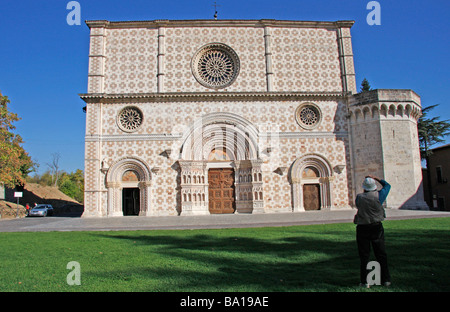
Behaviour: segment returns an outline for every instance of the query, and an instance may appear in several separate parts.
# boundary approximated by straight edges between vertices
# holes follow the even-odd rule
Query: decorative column
[[[102,193],[105,191],[101,173],[101,157],[102,109],[102,104],[94,102],[87,101],[86,112],[85,151],[85,173],[88,178],[85,181],[85,210],[82,217],[99,216],[104,215],[102,200]],[[106,58],[105,53],[105,49],[108,21],[92,21],[87,23],[90,29],[89,63],[88,76],[88,93],[104,93],[105,67]]]
[[[335,177],[330,175],[331,176],[327,176],[319,178],[320,191],[321,199],[321,208],[319,209],[331,209],[333,204],[333,193],[332,188],[333,182],[335,179]]]
[[[162,93],[160,92],[164,92],[164,80],[165,68],[164,64],[165,52],[165,28],[163,27],[159,27],[158,30],[158,41],[157,70],[157,92]]]
[[[291,178],[292,190],[292,194],[293,210],[291,211],[296,212],[305,211],[303,204],[303,191],[301,182],[300,178],[296,177],[292,177],[294,178]]]
[[[105,55],[106,33],[106,28],[110,22],[106,21],[93,21],[88,24],[90,28],[90,41],[89,60],[88,83],[88,93],[104,93],[104,72],[106,56]]]
[[[119,216],[123,216],[123,212],[121,210],[122,206],[121,202],[122,198],[122,190],[121,183],[119,182],[110,182],[107,184],[108,194],[107,216],[110,217]]]
[[[263,160],[260,159],[251,161],[252,165],[252,186],[253,200],[252,204],[253,208],[252,213],[264,213],[264,206],[263,189],[263,185],[262,168]]]
[[[235,193],[236,213],[252,213],[252,200],[251,167],[251,163],[247,160],[242,160],[238,161],[235,161]]]
[[[353,94],[357,93],[355,78],[355,74],[352,47],[350,30],[351,24],[347,22],[337,22],[337,33],[340,64],[341,66],[341,75],[343,91],[345,92],[349,92]]]
[[[235,161],[236,170],[235,171],[235,185],[236,213],[264,213],[263,183],[262,172],[262,167],[263,161],[259,159],[257,160],[247,160]]]
[[[266,66],[266,70],[267,90],[269,92],[273,91],[273,79],[272,62],[271,43],[271,39],[270,30],[266,25],[264,28],[265,55]]]
[[[181,181],[181,211],[180,215],[209,215],[208,177],[208,173],[205,162],[199,161],[179,161]]]
[[[138,187],[140,191],[140,209],[139,216],[148,216],[155,215],[155,214],[152,209],[153,208],[151,202],[151,181],[142,181],[138,183]]]

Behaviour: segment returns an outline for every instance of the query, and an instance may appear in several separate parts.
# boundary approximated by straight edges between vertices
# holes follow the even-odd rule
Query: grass
[[[448,264],[450,257],[450,218],[435,218],[384,222],[386,236],[388,257],[393,284],[390,288],[378,286],[367,290],[358,287],[359,262],[355,240],[355,226],[351,224],[339,224],[262,228],[198,230],[81,232],[36,232],[0,233],[0,292],[31,292],[36,291],[55,292],[114,292],[129,291],[136,292],[177,291],[200,292],[238,292],[345,291],[450,291],[450,270]],[[78,261],[81,267],[81,286],[71,286],[66,283],[67,274],[71,272],[65,267],[69,261]]]

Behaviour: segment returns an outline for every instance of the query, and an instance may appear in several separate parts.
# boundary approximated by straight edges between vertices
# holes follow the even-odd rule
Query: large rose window
[[[223,44],[217,43],[213,43],[205,46],[198,50],[194,56],[191,65],[194,76],[200,84],[206,87],[215,89],[224,88],[233,83],[239,73],[240,63],[237,54],[229,47]]]

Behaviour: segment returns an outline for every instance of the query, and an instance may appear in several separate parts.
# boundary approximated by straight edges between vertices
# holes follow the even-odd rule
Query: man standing
[[[356,233],[358,249],[360,260],[360,285],[364,285],[368,287],[367,279],[368,271],[366,267],[369,261],[370,251],[371,244],[376,258],[380,265],[381,273],[381,284],[387,286],[391,285],[387,261],[387,255],[385,249],[384,229],[382,223],[385,217],[385,211],[382,205],[385,200],[391,188],[390,184],[383,180],[369,174],[365,179],[362,185],[365,192],[357,195],[355,203],[358,210],[353,223],[357,224]],[[381,184],[382,188],[380,191],[377,191],[376,181]]]

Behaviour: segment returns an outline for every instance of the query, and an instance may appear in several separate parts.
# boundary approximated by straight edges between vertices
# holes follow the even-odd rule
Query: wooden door
[[[209,170],[208,174],[209,188],[209,210],[211,214],[219,214],[234,213],[235,209],[234,174],[234,169],[230,168],[215,168]]]
[[[321,206],[320,197],[320,185],[318,184],[304,184],[303,187],[303,201],[304,209],[307,210],[320,210],[320,204]]]

